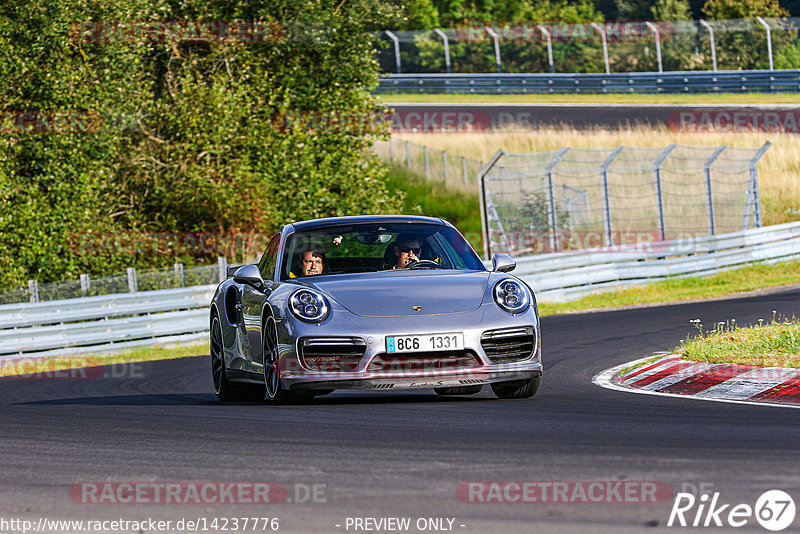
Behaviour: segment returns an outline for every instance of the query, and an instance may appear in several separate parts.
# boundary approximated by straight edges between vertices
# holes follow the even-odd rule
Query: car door
[[[274,273],[277,260],[280,242],[280,234],[275,234],[271,238],[261,259],[258,266],[265,283],[261,288],[255,288],[251,286],[244,286],[242,294],[242,305],[243,323],[247,336],[250,352],[249,362],[253,371],[260,372],[264,361],[262,335],[262,311],[272,290]]]

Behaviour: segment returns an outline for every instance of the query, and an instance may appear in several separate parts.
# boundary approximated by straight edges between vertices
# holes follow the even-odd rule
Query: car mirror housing
[[[258,288],[262,287],[264,282],[261,276],[261,273],[256,265],[249,264],[239,267],[234,273],[233,278],[236,283],[245,284]]]
[[[502,253],[498,253],[493,256],[492,261],[492,270],[498,272],[509,272],[515,269],[516,265],[515,260],[510,256]]]

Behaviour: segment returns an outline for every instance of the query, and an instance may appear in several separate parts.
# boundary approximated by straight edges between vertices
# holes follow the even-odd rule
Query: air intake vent
[[[517,328],[486,331],[481,338],[481,344],[488,358],[494,363],[506,363],[524,360],[530,358],[533,354],[536,343],[536,336],[532,327]]]
[[[328,372],[345,371],[351,371],[357,368],[366,350],[366,343],[360,338],[340,337],[342,338],[304,338],[299,341],[299,357],[302,366],[312,371]]]
[[[448,351],[432,353],[396,353],[390,354],[382,353],[375,356],[370,363],[367,370],[373,372],[418,371],[447,370],[455,370],[476,367],[481,365],[473,351],[465,351]]]

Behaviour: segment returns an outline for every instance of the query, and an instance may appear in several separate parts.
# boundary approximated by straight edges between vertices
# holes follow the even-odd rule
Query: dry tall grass
[[[768,140],[774,143],[758,165],[759,179],[762,202],[763,223],[767,225],[800,220],[800,136],[791,134],[767,133],[684,133],[648,127],[631,127],[630,129],[613,131],[600,129],[581,131],[568,128],[543,129],[533,132],[521,133],[515,132],[439,134],[400,134],[397,138],[462,156],[486,162],[500,147],[511,153],[523,153],[555,150],[563,147],[584,148],[609,148],[621,145],[636,147],[658,147],[675,143],[683,145],[704,146],[726,145],[742,148],[758,148]]]

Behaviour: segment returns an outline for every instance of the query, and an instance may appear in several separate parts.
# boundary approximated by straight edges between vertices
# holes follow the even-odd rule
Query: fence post
[[[434,28],[434,32],[442,39],[444,47],[445,60],[446,72],[449,73],[451,72],[451,66],[449,46],[449,41],[447,36],[442,30],[438,28]]]
[[[85,294],[88,293],[90,289],[90,278],[88,274],[81,274],[80,277],[81,292]]]
[[[499,46],[499,41],[497,33],[492,30],[488,25],[484,28],[493,40],[494,44],[495,57],[497,69],[497,72],[500,73],[502,72],[501,64],[501,60]]]
[[[709,33],[710,39],[710,44],[712,59],[712,63],[713,71],[717,71],[716,49],[715,46],[714,29],[703,19],[699,19],[699,23],[705,27]]]
[[[399,40],[397,36],[393,33],[391,31],[385,30],[385,32],[392,40],[394,44],[395,57],[396,63],[396,71],[398,74],[401,73],[401,62],[399,44]]]
[[[707,209],[710,235],[716,235],[712,190],[711,177],[711,166],[713,163],[727,147],[727,144],[719,147],[705,163],[704,168],[706,195]]]
[[[542,33],[546,39],[548,58],[550,73],[554,73],[554,65],[552,47],[552,41],[550,32],[542,25],[537,25],[537,27]]]
[[[405,141],[406,163],[407,168],[409,169],[411,168],[411,164],[410,151],[409,141]]]
[[[748,201],[746,202],[743,227],[743,230],[746,230],[749,224],[750,205],[752,205],[756,227],[762,227],[760,196],[757,167],[757,163],[772,145],[768,140],[756,153],[749,163],[750,177],[750,184],[748,190]]]
[[[603,201],[604,219],[605,241],[605,246],[613,246],[613,241],[612,228],[608,180],[608,168],[618,156],[624,148],[624,146],[619,146],[613,150],[603,163],[601,167],[602,179],[602,189]]]
[[[390,134],[388,142],[389,144],[389,158],[390,162],[393,162],[394,157],[393,148],[393,139]]]
[[[594,22],[590,25],[600,34],[602,43],[604,59],[605,69],[606,74],[610,74],[610,66],[609,62],[607,40],[606,31],[597,23]]]
[[[550,241],[551,250],[554,252],[558,251],[559,244],[557,235],[558,231],[556,208],[554,196],[554,191],[552,177],[552,171],[555,167],[563,158],[570,149],[569,147],[564,147],[558,151],[554,157],[549,161],[545,168],[548,192],[548,207],[550,222],[549,220],[551,230]]]
[[[447,158],[447,153],[443,149],[442,153],[443,167],[443,172],[445,185],[446,187],[448,179]]]
[[[771,37],[771,29],[767,22],[760,16],[755,17],[764,27],[766,31],[767,37],[767,45],[769,68],[770,71],[774,70],[773,67],[773,57]]]
[[[135,267],[128,267],[127,270],[128,286],[130,292],[137,292],[138,290],[137,272]]]
[[[676,148],[677,144],[672,144],[658,157],[654,165],[655,183],[658,210],[659,228],[660,240],[666,240],[665,216],[664,214],[663,195],[661,179],[661,166],[670,153]]]
[[[430,180],[430,174],[429,153],[428,148],[429,147],[425,146],[423,147],[424,157],[425,173],[427,181],[428,180]]]
[[[28,287],[30,298],[30,302],[33,303],[39,302],[39,295],[38,280],[28,280]]]
[[[219,255],[218,259],[219,279],[220,282],[224,282],[227,278],[227,261],[225,257]]]
[[[659,73],[663,72],[662,57],[661,52],[660,37],[660,33],[656,25],[651,22],[645,22],[646,27],[650,29],[654,32],[655,38],[657,57],[658,71]]]
[[[180,288],[185,286],[185,282],[184,265],[181,263],[174,263],[174,269],[175,275]]]
[[[467,185],[468,183],[467,169],[466,158],[462,156],[461,158],[462,166],[462,172],[464,184]]]
[[[482,160],[481,167],[478,173],[477,180],[478,184],[483,243],[484,255],[486,260],[490,259],[492,254],[488,215],[488,204],[489,200],[486,195],[485,186],[485,175],[493,168],[496,163],[505,153],[502,148],[498,150],[484,168]]]

